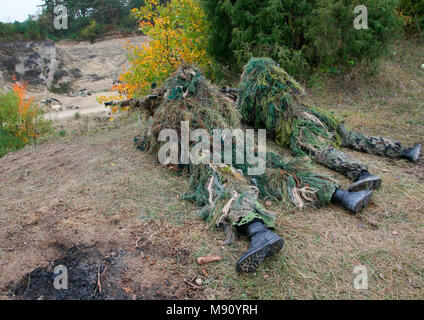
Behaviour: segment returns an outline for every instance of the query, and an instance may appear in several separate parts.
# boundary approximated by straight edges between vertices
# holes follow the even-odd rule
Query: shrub
[[[33,19],[34,18],[30,18],[23,22],[5,23],[0,23],[0,41],[30,40],[40,40],[45,38],[47,34],[38,21]]]
[[[102,24],[97,23],[95,20],[92,20],[88,26],[83,29],[77,37],[78,39],[83,40],[93,41],[105,32],[106,28],[106,26]]]
[[[33,142],[47,132],[50,126],[50,122],[46,121],[43,116],[43,112],[38,105],[34,104],[32,99],[26,97],[26,89],[24,85],[18,84],[13,85],[15,90],[0,94],[0,157],[8,152],[22,148],[27,144]]]
[[[143,8],[133,10],[133,15],[139,20],[140,30],[150,39],[141,48],[128,43],[130,67],[119,77],[122,83],[116,87],[120,93],[120,98],[146,95],[149,91],[152,83],[159,85],[184,63],[191,64],[195,63],[207,70],[211,70],[211,62],[206,52],[206,35],[209,29],[197,0],[173,0],[168,4],[162,4],[155,0],[146,0]],[[105,101],[105,97],[99,101]],[[114,99],[117,97],[108,97]]]
[[[253,56],[268,56],[279,62],[289,73],[300,75],[308,73],[314,67],[348,66],[353,62],[372,61],[384,54],[391,38],[395,35],[399,27],[399,18],[395,11],[397,4],[397,0],[353,0],[320,0],[316,1],[268,0],[261,1],[251,0],[201,0],[207,19],[214,26],[209,38],[208,52],[219,61],[229,63],[235,63],[240,67],[244,64]],[[354,7],[361,4],[368,6],[369,22],[369,30],[354,30],[353,22],[355,18]]]
[[[419,33],[423,37],[424,29],[424,1],[420,0],[402,0],[399,7],[399,11],[401,16],[405,22],[407,30],[407,32],[412,33]]]

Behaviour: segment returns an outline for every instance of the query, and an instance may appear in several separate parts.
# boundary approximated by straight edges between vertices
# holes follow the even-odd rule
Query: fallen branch
[[[100,265],[98,268],[98,274],[97,285],[99,289],[99,292],[101,295],[102,291],[101,281],[100,277],[101,279],[100,272]]]

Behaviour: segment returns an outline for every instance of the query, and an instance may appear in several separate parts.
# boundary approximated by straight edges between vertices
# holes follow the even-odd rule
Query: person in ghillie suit
[[[277,143],[281,146],[290,148],[295,156],[306,155],[313,157],[315,161],[342,174],[354,182],[349,188],[349,191],[354,191],[379,188],[382,182],[380,178],[370,173],[366,165],[337,149],[342,146],[376,155],[394,158],[404,158],[417,163],[420,156],[421,145],[417,144],[411,148],[406,148],[399,142],[380,137],[369,137],[364,134],[348,130],[343,123],[335,115],[325,110],[307,105],[301,100],[305,90],[271,58],[252,58],[244,68],[239,87],[239,95],[238,106],[245,122],[258,128],[266,128],[268,133],[273,134]]]
[[[237,233],[245,234],[252,240],[249,249],[238,261],[236,267],[239,272],[254,272],[265,258],[279,251],[284,245],[283,239],[272,231],[276,214],[265,209],[260,200],[270,199],[284,204],[289,207],[325,206],[335,201],[354,213],[361,211],[370,201],[371,191],[350,192],[342,189],[335,179],[312,172],[308,164],[302,159],[288,160],[276,152],[266,152],[266,170],[262,175],[248,176],[249,164],[236,164],[237,149],[233,143],[232,148],[232,163],[227,164],[208,162],[211,164],[184,164],[180,161],[172,166],[181,172],[185,172],[190,177],[190,194],[184,194],[183,199],[194,202],[200,207],[198,216],[214,226],[226,228],[227,237],[223,244],[228,245],[235,240]],[[229,97],[218,88],[208,82],[197,68],[190,66],[183,66],[162,85],[163,96],[159,99],[153,115],[149,120],[144,133],[135,139],[136,145],[140,150],[149,151],[157,155],[164,142],[159,142],[158,136],[163,129],[174,129],[178,133],[181,144],[181,121],[189,121],[192,130],[201,128],[210,133],[215,129],[232,129],[241,128],[241,115],[234,102],[233,98]]]

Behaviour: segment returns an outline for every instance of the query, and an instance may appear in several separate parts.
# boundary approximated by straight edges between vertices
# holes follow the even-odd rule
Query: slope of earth
[[[46,90],[34,92],[39,101],[53,98],[58,100],[61,107],[50,115],[53,118],[67,118],[73,116],[77,111],[79,114],[102,113],[108,112],[104,106],[97,102],[97,98],[101,96],[108,96],[117,94],[112,91],[113,82],[117,80],[122,72],[128,65],[126,45],[129,43],[140,46],[146,41],[146,36],[139,36],[128,38],[118,38],[100,41],[95,43],[85,42],[76,43],[71,41],[64,41],[56,44],[57,55],[60,62],[59,71],[59,77],[61,72],[68,75],[69,81],[66,85],[68,92],[64,93],[57,92],[53,93]]]
[[[57,129],[70,133],[66,137],[11,153],[0,159],[0,294],[2,299],[187,299],[411,299],[424,299],[424,159],[418,165],[402,160],[391,160],[351,151],[346,151],[365,162],[384,180],[382,188],[376,192],[368,210],[354,217],[336,205],[318,210],[287,211],[274,204],[271,209],[279,212],[276,232],[284,237],[286,244],[283,252],[265,262],[255,274],[237,275],[234,264],[249,244],[244,237],[228,248],[218,244],[226,236],[197,219],[195,206],[177,199],[188,190],[188,180],[157,164],[153,157],[134,149],[133,138],[142,128],[135,113],[128,118],[111,123],[102,118],[85,116],[59,124]],[[396,54],[383,64],[380,72],[371,82],[349,79],[336,79],[310,90],[310,99],[317,104],[326,106],[344,118],[351,128],[370,133],[399,139],[409,145],[417,141],[424,144],[424,75],[419,68],[424,52],[422,44],[399,42],[396,46]],[[81,271],[82,277],[75,277],[70,270],[70,285],[75,285],[69,293],[58,293],[51,289],[53,269],[59,263]],[[357,290],[354,286],[358,265],[367,271],[368,289]],[[222,256],[223,261],[199,267],[195,259],[208,253]],[[344,186],[349,182],[339,177]]]

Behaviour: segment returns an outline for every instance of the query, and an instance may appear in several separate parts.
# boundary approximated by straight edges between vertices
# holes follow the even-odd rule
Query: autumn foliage
[[[34,104],[33,98],[28,97],[25,84],[16,82],[13,86],[13,90],[0,95],[0,157],[10,151],[18,149],[35,140],[46,132],[49,128],[49,124],[43,117],[43,112],[38,105]]]
[[[148,94],[152,83],[159,85],[174,71],[183,63],[198,65],[207,71],[210,67],[211,62],[205,50],[208,25],[197,0],[173,0],[167,5],[160,4],[157,0],[145,0],[145,6],[138,9],[133,9],[132,13],[139,22],[140,29],[148,38],[147,42],[140,47],[129,43],[127,44],[130,66],[120,76],[120,84],[115,87],[121,94],[117,97],[110,97],[102,100],[129,98]]]

